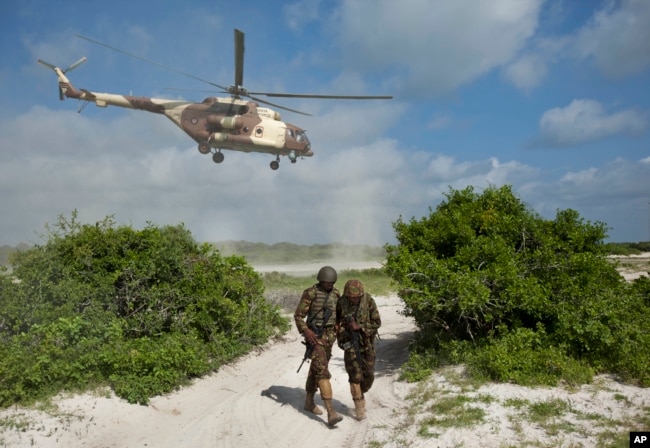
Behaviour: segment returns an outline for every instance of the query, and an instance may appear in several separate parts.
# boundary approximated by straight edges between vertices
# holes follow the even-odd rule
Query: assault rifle
[[[324,308],[323,320],[321,326],[317,327],[313,325],[313,321],[316,315],[315,315],[307,322],[308,326],[315,334],[317,338],[321,337],[323,333],[325,325],[331,316],[332,310],[328,308]],[[302,342],[306,347],[305,353],[302,361],[297,371],[298,374],[303,365],[307,359],[309,359],[315,347],[315,346],[308,343],[307,341],[303,340]]]
[[[360,344],[359,336],[359,330],[353,330],[352,327],[354,318],[351,316],[347,316],[347,333],[350,340],[351,341],[344,345],[344,349],[354,348],[359,366],[363,367],[362,360]]]

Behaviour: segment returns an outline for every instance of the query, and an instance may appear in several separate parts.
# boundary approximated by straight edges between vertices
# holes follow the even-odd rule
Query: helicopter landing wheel
[[[198,145],[198,149],[201,154],[206,154],[210,153],[210,146],[206,143],[201,143]]]
[[[271,170],[277,170],[279,167],[279,162],[275,160],[270,163]]]
[[[215,152],[212,157],[214,162],[218,164],[223,162],[224,158],[224,157],[223,153],[219,152]]]

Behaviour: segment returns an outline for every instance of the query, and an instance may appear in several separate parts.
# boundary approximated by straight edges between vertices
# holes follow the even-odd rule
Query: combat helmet
[[[350,280],[345,283],[343,295],[349,298],[356,298],[364,296],[364,288],[362,282],[358,280]]]
[[[333,267],[329,266],[323,266],[319,271],[317,275],[317,279],[320,283],[320,281],[334,283],[337,281],[337,272]]]

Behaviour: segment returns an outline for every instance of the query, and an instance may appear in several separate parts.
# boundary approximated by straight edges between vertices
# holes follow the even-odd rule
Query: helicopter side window
[[[295,134],[293,129],[287,129],[287,133],[291,138],[296,139]]]

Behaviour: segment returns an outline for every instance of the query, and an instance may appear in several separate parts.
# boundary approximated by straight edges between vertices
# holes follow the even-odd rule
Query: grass
[[[617,384],[604,378],[584,388],[554,388],[540,394],[539,389],[516,386],[511,393],[521,395],[502,398],[484,389],[491,384],[468,377],[459,366],[437,368],[429,378],[413,384],[406,398],[408,410],[393,430],[403,438],[408,434],[422,440],[414,444],[427,444],[426,439],[437,439],[442,443],[461,439],[463,432],[477,438],[484,434],[505,434],[510,431],[509,440],[494,443],[500,448],[514,447],[563,448],[585,448],[595,446],[606,448],[628,447],[629,431],[649,430],[650,426],[650,408],[641,396],[617,390]],[[611,400],[607,407],[599,408],[596,403],[600,397]],[[621,416],[611,418],[614,406]]]

